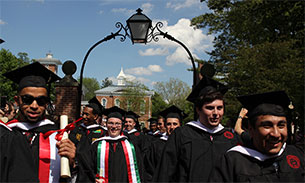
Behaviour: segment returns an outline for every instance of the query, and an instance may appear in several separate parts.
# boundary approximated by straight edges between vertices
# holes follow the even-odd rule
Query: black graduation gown
[[[304,182],[304,152],[300,152],[302,151],[293,146],[288,145],[280,156],[262,161],[236,151],[230,151],[225,154],[221,159],[220,163],[216,166],[211,177],[210,181],[223,182]]]
[[[85,127],[81,125],[77,126],[69,133],[69,139],[74,143],[78,150],[82,149],[82,147],[78,145],[80,141],[84,141],[87,142],[86,139],[86,138],[90,138],[88,142],[91,144],[93,141],[105,135],[106,133],[106,132],[102,127],[98,125],[93,125],[96,127],[91,128]],[[82,142],[81,144],[83,144]]]
[[[145,171],[145,181],[150,182],[152,182],[154,173],[161,158],[162,152],[167,140],[163,139],[164,138],[160,138],[158,139],[153,141],[150,146],[149,150],[145,153],[144,160],[143,160]]]
[[[128,133],[128,138],[130,142],[131,142],[138,147],[141,153],[144,154],[148,149],[150,144],[149,139],[147,136],[140,132],[136,131],[135,131],[131,133],[126,132]]]
[[[232,133],[231,129],[225,128],[218,132],[213,134],[207,132],[197,127],[186,124],[186,125],[176,129],[169,137],[163,151],[161,159],[154,175],[154,180],[161,182],[207,182],[211,172],[217,161],[226,151],[237,144],[239,140],[236,135]]]
[[[24,136],[13,131],[8,130],[7,128],[0,125],[0,182],[38,182],[38,177],[37,173],[34,168],[33,158],[31,152],[26,143],[27,143],[23,137]]]
[[[109,166],[108,170],[109,182],[128,182],[128,174],[126,161],[123,148],[120,142],[122,140],[109,140],[109,162],[108,166]],[[83,151],[79,154],[78,159],[79,163],[79,167],[81,170],[78,175],[78,182],[95,182],[97,171],[97,154],[98,140],[92,144],[88,153],[86,153]],[[136,145],[134,146],[136,151],[136,155],[137,163],[140,175],[141,183],[143,179],[143,170],[142,159],[140,153]],[[117,145],[114,151],[113,144],[116,143]]]
[[[48,124],[41,126],[36,127],[29,130],[28,132],[31,132],[36,135],[35,136],[33,139],[31,144],[28,142],[25,135],[23,135],[24,132],[25,131],[17,127],[12,127],[13,130],[22,135],[26,142],[23,143],[25,143],[28,148],[29,146],[32,155],[31,157],[29,156],[28,158],[33,160],[33,166],[35,170],[35,174],[39,175],[39,152],[40,148],[39,143],[40,135],[41,133],[45,134],[47,132],[55,130],[58,130],[58,126],[54,124]],[[49,175],[53,177],[58,177],[58,179],[52,181],[55,182],[61,182],[70,181],[67,179],[62,179],[58,173],[58,175],[56,175],[54,173]],[[58,148],[54,146],[50,148]],[[70,171],[73,171],[71,168]],[[55,156],[59,156],[58,154]]]

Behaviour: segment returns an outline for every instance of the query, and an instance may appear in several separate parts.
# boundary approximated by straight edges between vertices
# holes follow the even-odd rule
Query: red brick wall
[[[74,86],[57,86],[56,89],[56,99],[55,104],[56,108],[55,109],[55,113],[57,116],[64,115],[68,115],[69,121],[74,121],[79,118],[80,114],[77,113],[78,97],[78,87]]]
[[[141,121],[145,122],[145,125],[144,125],[147,129],[149,126],[149,125],[147,121],[150,117],[151,119],[151,111],[152,106],[151,102],[150,97],[144,97],[144,99],[146,102],[146,107],[145,114],[137,114],[140,115],[139,121]],[[100,102],[102,105],[102,100],[104,97],[107,101],[106,108],[109,108],[114,106],[115,104],[115,99],[120,98],[120,96],[111,96],[113,97],[107,96],[96,96],[97,98]]]

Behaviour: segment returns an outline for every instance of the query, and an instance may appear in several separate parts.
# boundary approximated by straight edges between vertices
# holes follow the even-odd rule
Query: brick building
[[[37,61],[53,72],[56,74],[57,74],[58,69],[58,65],[62,65],[62,62],[60,60],[53,58],[53,54],[49,53],[47,53],[45,58],[33,59],[36,61]]]
[[[117,85],[112,85],[102,89],[95,91],[96,96],[97,98],[105,108],[109,108],[113,106],[117,106],[123,108],[128,108],[127,106],[123,106],[122,102],[126,97],[127,96],[123,96],[125,91],[128,90],[126,89],[134,86],[127,85],[126,82],[127,77],[124,73],[123,69],[122,69],[117,77],[118,81]],[[133,111],[135,112],[140,116],[139,120],[141,127],[145,127],[148,128],[149,126],[147,119],[151,118],[152,108],[151,96],[155,93],[151,91],[145,91],[145,95],[143,98],[142,103],[141,101],[140,111]]]

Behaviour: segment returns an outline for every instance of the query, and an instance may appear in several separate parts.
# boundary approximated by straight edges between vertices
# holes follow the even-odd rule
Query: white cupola
[[[121,86],[126,84],[126,74],[125,76],[124,72],[122,67],[121,70],[118,76],[117,77],[118,81],[118,85]]]

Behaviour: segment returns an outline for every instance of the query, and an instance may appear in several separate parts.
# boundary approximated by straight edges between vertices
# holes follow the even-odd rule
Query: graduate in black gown
[[[128,138],[133,144],[137,146],[143,155],[147,151],[149,144],[147,136],[145,136],[142,132],[138,131],[139,125],[138,118],[141,117],[132,111],[127,111],[126,113],[124,125],[125,125],[124,131],[127,132],[128,136]]]
[[[183,120],[183,119],[187,117],[187,113],[186,115],[182,110],[177,107],[173,105],[160,112],[159,114],[164,120],[164,125],[166,128],[166,134],[157,139],[151,143],[149,150],[146,153],[144,161],[145,173],[145,180],[149,182],[153,181],[154,172],[157,167],[160,161],[162,152],[165,145],[167,141],[169,135],[177,128],[181,126],[182,126]]]
[[[249,121],[249,133],[252,139],[252,143],[248,146],[237,146],[232,148],[222,157],[221,161],[215,169],[210,181],[225,182],[304,182],[304,152],[294,146],[286,144],[288,134],[287,127],[288,124],[287,111],[290,101],[287,95],[284,91],[275,91],[266,93],[237,97],[243,106],[249,110],[248,115]]]
[[[166,135],[166,130],[165,121],[164,117],[163,117],[159,114],[157,118],[157,129],[158,129],[160,134],[162,134],[162,136]]]
[[[97,99],[98,98],[94,97],[88,101],[88,106],[87,104],[83,110],[82,115],[83,120],[81,124],[77,126],[70,132],[69,137],[75,144],[77,148],[78,149],[82,149],[82,147],[77,145],[82,140],[86,141],[87,143],[87,138],[91,138],[88,141],[90,144],[95,140],[105,135],[106,133],[105,129],[97,123],[98,118],[102,116],[103,114],[104,108]]]
[[[32,162],[35,173],[38,177],[40,182],[60,182],[60,157],[63,156],[68,157],[72,172],[75,165],[75,146],[71,140],[67,139],[57,141],[61,139],[56,139],[57,132],[52,130],[58,130],[57,125],[52,121],[46,118],[46,108],[50,101],[46,83],[50,83],[60,79],[59,77],[39,63],[34,61],[34,63],[15,70],[4,74],[6,77],[19,84],[18,91],[18,95],[14,97],[15,101],[19,107],[19,112],[16,119],[9,122],[7,124],[12,130],[20,135],[25,139],[22,143],[31,150],[31,156],[28,154],[28,160]],[[20,162],[20,164],[25,164],[29,162]]]
[[[98,139],[91,145],[90,152],[85,154],[80,153],[79,158],[80,168],[85,170],[81,172],[88,172],[85,174],[80,174],[79,177],[80,181],[85,182],[137,182],[142,181],[142,168],[142,162],[140,152],[137,147],[131,143],[123,133],[123,125],[124,115],[125,111],[117,107],[113,107],[105,110],[105,114],[107,115],[107,120],[106,125],[108,130],[107,135]]]
[[[29,148],[27,147],[26,142],[22,135],[17,133],[13,131],[3,123],[0,121],[0,182],[38,182],[38,176],[35,171],[31,153]]]
[[[223,94],[227,91],[227,87],[220,83],[212,79],[205,76],[193,90],[187,99],[195,104],[198,116],[198,120],[189,122],[185,125],[174,130],[174,131],[169,137],[164,148],[161,158],[160,163],[157,168],[154,177],[155,181],[162,182],[207,182],[213,168],[222,155],[229,149],[238,143],[237,137],[230,128],[226,128],[221,125],[221,121],[224,113],[224,107]]]
[[[147,134],[154,137],[160,137],[162,135],[158,129],[157,126],[157,119],[153,118],[148,119],[149,123],[150,121],[149,129],[150,129],[148,133]]]

